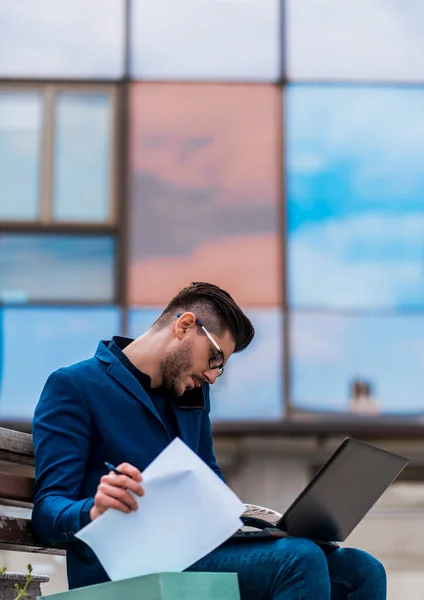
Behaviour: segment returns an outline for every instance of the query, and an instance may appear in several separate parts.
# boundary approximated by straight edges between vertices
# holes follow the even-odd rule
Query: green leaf
[[[7,571],[7,567],[3,567],[1,568],[0,569],[0,574],[2,574],[6,572]]]
[[[14,600],[18,600],[22,598],[30,598],[31,594],[27,593],[27,589],[29,584],[30,584],[33,579],[32,574],[33,568],[31,564],[28,564],[27,567],[28,572],[26,574],[26,582],[24,587],[22,588],[17,584],[14,585],[14,588],[17,590],[18,594]]]

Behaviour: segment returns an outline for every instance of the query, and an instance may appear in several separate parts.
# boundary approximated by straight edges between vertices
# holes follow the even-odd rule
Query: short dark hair
[[[221,335],[228,329],[235,343],[235,352],[239,352],[245,349],[253,339],[255,332],[253,325],[233,299],[228,292],[213,284],[202,282],[193,282],[188,286],[182,289],[168,304],[152,327],[163,328],[176,317],[177,313],[189,311],[194,313],[206,328],[212,332]]]

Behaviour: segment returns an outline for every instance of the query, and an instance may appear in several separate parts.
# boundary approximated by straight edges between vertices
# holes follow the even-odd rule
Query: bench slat
[[[34,465],[34,453],[32,437],[30,434],[20,432],[0,427],[0,459],[9,462],[28,465]]]
[[[32,506],[33,498],[33,489],[34,479],[30,476],[25,476],[26,471],[30,475],[34,470],[15,466],[20,465],[34,466],[34,455],[32,435],[0,427],[0,460],[4,462],[1,469],[8,470],[13,470],[17,468],[25,473],[18,474],[0,471],[0,505],[17,506],[27,505]],[[0,516],[0,549],[50,554],[66,555],[65,546],[60,544],[54,545],[46,544],[38,539],[33,530],[30,519],[7,516]]]
[[[26,477],[8,473],[0,472],[0,499],[13,500],[32,504],[33,500],[33,493],[34,479],[31,477]]]
[[[37,539],[33,531],[31,521],[28,519],[0,516],[0,549],[7,550],[42,553],[49,554],[62,555],[66,554],[64,545],[49,545]]]

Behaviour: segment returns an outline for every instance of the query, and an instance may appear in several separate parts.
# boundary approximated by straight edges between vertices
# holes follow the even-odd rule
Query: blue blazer
[[[116,465],[127,461],[143,471],[172,440],[153,403],[138,381],[108,348],[108,342],[101,341],[93,358],[56,371],[48,378],[35,411],[33,426],[36,480],[32,521],[37,534],[48,543],[66,542],[67,546],[67,567],[69,588],[75,588],[108,581],[107,575],[91,549],[73,535],[90,521],[89,514],[100,479],[106,473],[105,460]],[[214,455],[209,414],[210,409],[209,386],[205,384],[202,394],[185,393],[179,408],[174,409],[181,439],[194,451],[222,478]]]

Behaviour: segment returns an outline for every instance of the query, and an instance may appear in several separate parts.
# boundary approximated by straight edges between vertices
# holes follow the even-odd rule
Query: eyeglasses
[[[218,370],[217,377],[219,377],[223,374],[224,370],[224,354],[220,347],[209,332],[203,325],[197,317],[196,322],[197,326],[201,328],[206,335],[217,351],[218,352],[209,358],[209,368],[214,370],[216,369]],[[181,318],[182,314],[176,314],[177,318]]]

